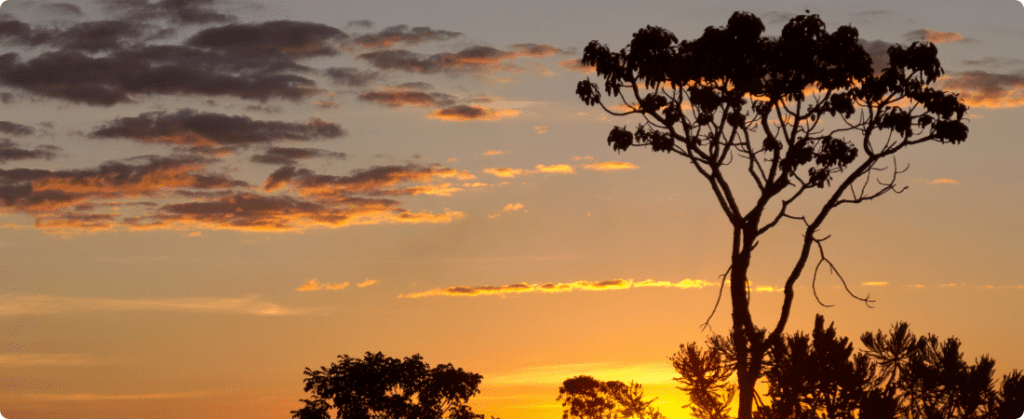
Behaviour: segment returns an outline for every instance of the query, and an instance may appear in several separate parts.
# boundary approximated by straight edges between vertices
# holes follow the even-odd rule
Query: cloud
[[[160,196],[177,189],[196,189],[200,190],[229,189],[238,186],[247,186],[245,182],[234,180],[224,175],[200,173],[212,160],[194,156],[163,157],[145,156],[124,161],[113,161],[105,163],[97,168],[72,170],[10,169],[0,169],[0,204],[9,209],[25,212],[43,212],[60,210],[91,199],[105,199],[144,196]]]
[[[189,46],[227,51],[238,54],[271,52],[294,58],[303,58],[338,55],[341,42],[350,36],[336,28],[318,23],[283,20],[252,24],[234,24],[213,28],[205,29],[188,39],[185,44]]]
[[[293,123],[278,121],[266,121],[254,120],[247,116],[232,116],[215,113],[199,112],[189,109],[181,109],[171,114],[162,111],[143,113],[136,117],[119,118],[100,127],[88,134],[90,138],[119,138],[148,143],[159,143],[207,148],[226,147],[240,147],[282,140],[295,140],[300,141],[327,138],[338,138],[346,133],[336,124],[326,122],[318,118],[311,119],[305,123]]]
[[[7,294],[0,296],[0,316],[13,315],[36,315],[71,314],[92,311],[122,312],[129,311],[180,311],[237,313],[261,315],[286,314],[297,314],[301,311],[284,308],[272,303],[259,301],[257,296],[247,296],[243,298],[174,298],[152,299],[124,299],[60,296],[39,294]]]
[[[525,206],[521,203],[517,203],[513,204],[511,203],[504,206],[503,209],[504,212],[514,212],[519,210],[523,208]]]
[[[698,280],[686,279],[673,283],[669,281],[656,281],[649,279],[632,284],[635,287],[662,287],[688,289],[693,288],[699,289],[710,286],[714,286],[715,284],[702,280]]]
[[[1024,106],[1024,74],[1000,74],[981,71],[971,71],[958,73],[941,78],[939,81],[943,89],[950,90],[959,94],[959,98],[968,106],[988,108],[1006,108]]]
[[[0,55],[0,83],[39,95],[87,105],[104,106],[134,102],[138,96],[159,94],[163,95],[182,94],[213,96],[227,96],[264,101],[274,98],[287,99],[295,101],[320,93],[314,81],[293,73],[310,71],[306,67],[296,64],[285,57],[251,54],[230,54],[172,45],[159,45],[117,51],[107,56],[93,57],[71,50],[47,52],[22,62],[17,52]]]
[[[346,23],[345,27],[346,29],[350,27],[369,28],[373,27],[373,21],[362,19],[364,20],[353,20]]]
[[[34,133],[34,129],[32,127],[8,121],[0,121],[0,133],[15,136],[19,136],[30,135]]]
[[[118,14],[127,20],[165,20],[177,24],[198,24],[227,23],[235,20],[235,16],[220,13],[209,7],[214,4],[214,0],[160,0],[152,4],[148,0],[100,0],[107,11]]]
[[[500,167],[493,168],[487,168],[483,170],[485,172],[501,178],[514,178],[515,176],[523,174],[524,171],[521,169],[515,169]]]
[[[302,196],[339,197],[346,197],[356,194],[375,196],[421,195],[446,195],[460,189],[454,188],[446,188],[447,184],[406,187],[397,186],[404,183],[427,183],[437,179],[455,178],[461,180],[475,179],[473,175],[467,172],[442,167],[438,165],[424,166],[411,164],[402,166],[376,166],[369,169],[357,171],[348,176],[319,175],[309,169],[297,169],[293,167],[282,167],[267,177],[264,187],[268,192],[286,186],[298,191]]]
[[[568,59],[561,61],[557,64],[564,69],[571,71],[583,73],[591,72],[595,71],[595,66],[587,65],[583,64],[580,59]]]
[[[869,282],[864,282],[860,285],[865,286],[886,286],[890,283],[887,282],[881,281],[873,281]]]
[[[80,7],[76,5],[68,3],[52,3],[50,4],[44,4],[40,6],[44,11],[50,14],[61,16],[82,16],[83,13]]]
[[[550,173],[571,174],[575,173],[575,168],[572,166],[564,164],[546,165],[539,164],[535,168],[534,173]]]
[[[443,30],[435,30],[428,27],[415,27],[410,29],[407,25],[396,25],[384,29],[377,33],[357,36],[352,41],[361,48],[370,49],[387,48],[399,43],[409,45],[414,45],[427,42],[436,41],[448,41],[462,36],[462,33]]]
[[[379,283],[379,281],[374,279],[366,278],[367,279],[356,285],[358,286],[356,287],[363,288]]]
[[[547,132],[549,128],[548,126],[535,126],[534,128],[538,134],[543,134]]]
[[[931,42],[937,44],[949,42],[956,42],[966,40],[961,34],[953,32],[939,32],[926,29],[919,29],[917,30],[909,31],[903,35],[908,42],[921,41]]]
[[[501,155],[505,153],[504,151],[498,150],[488,150],[482,154],[484,155],[482,156],[490,156]]]
[[[259,154],[251,156],[251,161],[256,163],[280,165],[297,165],[299,160],[315,158],[327,158],[346,159],[346,153],[342,152],[335,152],[313,148],[272,147],[263,154]]]
[[[367,61],[374,67],[384,70],[397,70],[409,72],[429,74],[442,73],[454,74],[479,73],[489,71],[522,71],[521,67],[503,63],[522,57],[542,58],[562,51],[547,44],[515,44],[510,52],[486,46],[475,46],[466,48],[454,53],[442,53],[431,55],[418,54],[407,50],[386,50],[360,54],[358,58]]]
[[[1012,66],[1019,66],[1024,64],[1024,60],[1004,57],[985,57],[975,60],[965,60],[961,63],[965,65],[974,66],[979,66],[993,68],[1000,68]]]
[[[140,44],[148,40],[162,38],[171,34],[168,30],[136,21],[127,21],[113,20],[80,22],[65,29],[50,27],[33,27],[23,22],[14,19],[0,21],[0,41],[8,45],[35,47],[45,45],[67,50],[82,51],[93,53],[116,50]]]
[[[945,184],[959,185],[960,183],[959,181],[951,179],[940,178],[938,179],[934,179],[928,183],[932,185]]]
[[[392,108],[396,108],[404,106],[432,107],[449,106],[455,103],[455,97],[444,93],[427,93],[419,91],[390,90],[386,91],[375,91],[365,92],[359,95],[360,100],[377,103]]]
[[[370,82],[380,78],[380,73],[369,70],[362,70],[352,67],[331,67],[324,70],[325,74],[330,77],[333,83],[346,86],[355,87],[359,87],[364,86]]]
[[[299,291],[306,291],[329,290],[343,290],[351,284],[349,282],[337,283],[320,283],[314,278],[294,290]]]
[[[328,202],[311,201],[288,196],[267,196],[245,193],[239,193],[210,200],[164,205],[156,214],[143,217],[125,219],[123,224],[138,229],[173,228],[180,226],[209,229],[225,229],[267,232],[295,231],[313,227],[339,228],[354,225],[435,223],[447,223],[464,216],[461,212],[447,210],[443,213],[413,212],[398,207],[396,201],[383,199],[341,198]]]
[[[674,284],[667,281],[657,281],[647,280],[636,283],[631,279],[615,279],[611,280],[594,282],[588,281],[578,281],[570,283],[537,283],[533,284],[521,283],[497,286],[460,286],[434,289],[422,292],[399,295],[399,298],[419,298],[433,296],[468,296],[497,295],[527,293],[558,293],[579,290],[597,291],[606,290],[618,290],[641,287],[701,288],[715,285],[704,281],[684,280]]]
[[[609,161],[584,165],[582,167],[587,170],[604,171],[633,170],[639,167],[629,162]]]
[[[518,116],[520,112],[517,110],[498,110],[487,108],[481,106],[459,105],[436,110],[429,116],[433,119],[452,121],[482,120],[495,121],[506,118]]]
[[[40,145],[31,150],[21,148],[15,143],[8,139],[0,139],[0,165],[11,161],[33,159],[41,159],[50,160],[54,158],[61,149],[60,147],[49,145]]]

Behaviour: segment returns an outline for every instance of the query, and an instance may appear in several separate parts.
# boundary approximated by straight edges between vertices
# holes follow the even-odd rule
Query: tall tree
[[[761,37],[765,25],[753,14],[736,12],[725,27],[709,27],[694,41],[681,41],[664,28],[649,26],[635,33],[629,45],[617,52],[594,40],[585,48],[582,63],[594,66],[603,83],[603,89],[589,79],[578,83],[576,92],[586,105],[599,105],[611,115],[643,117],[643,122],[634,128],[614,126],[607,139],[614,150],[623,151],[636,145],[680,156],[707,181],[730,226],[729,266],[722,280],[730,279],[731,318],[739,393],[739,419],[751,419],[755,383],[761,375],[768,348],[780,342],[794,300],[794,287],[815,249],[820,257],[812,273],[825,266],[836,272],[824,252],[819,230],[832,210],[843,205],[860,203],[900,190],[895,180],[902,171],[895,158],[899,152],[923,143],[962,143],[969,132],[962,120],[967,108],[955,95],[929,87],[943,72],[933,43],[915,43],[907,47],[895,45],[888,49],[889,63],[879,72],[873,72],[871,58],[858,41],[857,29],[845,25],[830,33],[817,15],[794,16],[777,37]],[[779,316],[771,330],[756,327],[751,314],[748,274],[759,238],[785,220],[801,222],[805,233],[792,268],[785,274],[784,298]],[[794,201],[812,195],[824,196],[823,201],[798,207],[812,209],[798,213]],[[741,200],[738,192],[753,189],[754,196]],[[625,107],[606,104],[602,92]],[[745,178],[752,186],[734,184]],[[808,193],[816,188],[824,193]]]
[[[347,355],[339,356],[339,361],[318,370],[305,368],[305,391],[311,394],[311,398],[302,400],[306,406],[292,413],[294,419],[330,419],[330,409],[337,409],[336,418],[353,419],[482,419],[483,415],[474,414],[467,404],[469,398],[479,393],[478,387],[482,379],[481,375],[464,371],[449,364],[438,365],[432,369],[418,354],[401,360],[385,356],[379,352],[375,354],[367,352],[363,359],[352,358]]]

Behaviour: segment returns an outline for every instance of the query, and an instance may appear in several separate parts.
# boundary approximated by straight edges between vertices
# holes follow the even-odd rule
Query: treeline
[[[985,355],[968,364],[960,350],[960,341],[954,337],[942,341],[934,335],[914,336],[906,323],[897,323],[888,332],[864,333],[861,338],[864,348],[856,351],[848,338],[838,336],[832,324],[824,328],[824,318],[818,314],[812,334],[788,334],[766,353],[764,374],[758,379],[767,384],[767,393],[755,397],[754,419],[1019,419],[1024,417],[1024,375],[1017,369],[994,380],[994,360]],[[474,412],[467,403],[477,393],[483,376],[446,364],[430,367],[419,355],[398,359],[368,352],[363,359],[340,355],[337,363],[317,369],[306,369],[304,407],[292,412],[294,419],[330,419],[332,410],[338,419],[484,419],[484,415]],[[674,378],[692,402],[686,407],[699,419],[729,419],[737,390],[735,345],[728,338],[713,334],[703,346],[691,341],[669,358],[680,377]],[[666,418],[653,403],[655,399],[645,398],[641,384],[606,381],[583,375],[564,380],[557,397],[564,407],[562,419],[662,419]]]
[[[856,351],[848,338],[838,336],[832,324],[825,328],[823,317],[818,314],[812,334],[795,333],[786,337],[766,353],[764,376],[760,378],[768,387],[767,393],[755,397],[755,419],[1018,419],[1024,415],[1024,378],[1018,369],[1006,374],[997,382],[994,378],[994,360],[985,355],[968,364],[960,350],[960,341],[954,337],[942,341],[934,335],[914,336],[906,323],[897,323],[888,332],[864,333],[861,338],[864,348]],[[727,338],[713,334],[703,347],[694,342],[683,345],[670,359],[679,376],[675,379],[690,397],[692,414],[701,419],[730,419],[730,406],[736,394],[734,344]],[[602,382],[586,375],[565,380],[558,396],[564,407],[563,419],[659,419],[664,416],[650,404],[655,400],[643,400],[640,384],[626,385],[617,381]]]

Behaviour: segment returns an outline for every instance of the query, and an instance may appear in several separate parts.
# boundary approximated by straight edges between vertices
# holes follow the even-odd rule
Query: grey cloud
[[[326,150],[310,148],[272,147],[264,154],[259,154],[252,156],[251,161],[256,163],[280,165],[296,165],[300,159],[323,158],[333,158],[342,159],[346,158],[346,153],[340,152],[334,152]]]
[[[383,48],[400,43],[408,45],[413,45],[433,41],[445,41],[460,37],[462,33],[443,30],[435,30],[428,27],[415,27],[410,29],[407,25],[396,25],[384,29],[377,33],[361,35],[352,39],[354,43],[363,48]]]
[[[101,0],[107,11],[118,14],[128,20],[140,21],[145,20],[165,20],[177,24],[207,24],[232,22],[236,20],[235,16],[218,12],[211,7],[216,2],[212,0],[160,0],[152,4],[147,0]]]
[[[0,165],[9,161],[33,159],[44,159],[49,160],[55,157],[62,148],[51,145],[40,145],[32,150],[22,148],[17,144],[8,139],[0,139]]]
[[[347,38],[347,34],[336,28],[318,23],[282,20],[251,24],[233,24],[203,30],[187,40],[185,45],[228,51],[237,53],[254,52],[259,53],[274,52],[290,57],[302,58],[318,56],[329,56],[338,54],[338,42]]]
[[[304,123],[294,123],[279,121],[266,121],[254,120],[246,116],[232,116],[214,113],[200,112],[189,109],[180,109],[176,113],[156,112],[143,113],[136,117],[119,118],[95,130],[88,135],[92,138],[120,138],[145,142],[204,147],[239,147],[282,140],[309,140],[325,138],[338,138],[346,133],[338,125],[318,119],[312,119]]]
[[[76,5],[68,3],[54,3],[52,4],[45,4],[40,7],[44,10],[49,13],[62,16],[82,16],[83,14],[81,8]]]
[[[94,58],[74,51],[48,52],[23,62],[17,53],[0,54],[0,84],[25,90],[40,95],[84,104],[104,106],[133,102],[136,95],[168,94],[192,94],[216,96],[232,96],[263,101],[273,98],[297,100],[319,93],[313,80],[293,74],[282,74],[289,71],[302,71],[306,68],[284,59],[273,60],[250,56],[232,56],[177,46],[152,46],[139,49],[119,51],[110,56]]]
[[[395,108],[406,106],[433,107],[438,107],[449,106],[455,103],[455,97],[444,93],[428,93],[417,91],[411,91],[392,90],[388,91],[373,91],[362,93],[359,97],[360,100],[377,103],[388,107]]]
[[[0,133],[17,136],[31,135],[35,131],[32,127],[8,121],[0,121]]]
[[[361,70],[351,67],[332,67],[325,70],[325,74],[329,76],[334,83],[341,85],[354,87],[363,86],[374,80],[380,78],[380,73],[368,70]]]

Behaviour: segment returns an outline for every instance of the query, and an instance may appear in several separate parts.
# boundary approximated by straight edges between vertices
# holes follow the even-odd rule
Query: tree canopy
[[[558,400],[563,402],[563,419],[628,419],[632,418],[641,419],[665,419],[657,408],[652,406],[655,399],[644,400],[642,385],[632,382],[628,384],[618,381],[611,381],[603,382],[590,376],[582,375],[565,380],[559,390]]]
[[[856,351],[850,339],[840,336],[832,324],[825,328],[823,316],[817,315],[812,334],[797,333],[784,335],[780,344],[774,345],[767,355],[766,368],[762,377],[767,387],[764,400],[757,396],[757,407],[752,416],[758,419],[848,419],[861,418],[884,419],[1018,419],[1024,410],[1024,377],[1018,369],[1005,374],[998,383],[993,378],[995,360],[983,355],[971,363],[965,360],[959,340],[953,337],[941,341],[936,335],[914,336],[906,322],[897,323],[887,332],[864,333],[861,337],[862,349]],[[682,389],[690,395],[694,416],[704,419],[730,418],[728,401],[735,390],[730,381],[735,369],[736,356],[727,337],[713,335],[708,339],[706,351],[693,342],[682,346],[672,358]]]
[[[337,409],[336,418],[352,419],[482,419],[483,415],[474,414],[467,404],[469,398],[479,393],[478,387],[482,379],[481,375],[464,371],[449,364],[444,364],[431,368],[418,354],[401,360],[385,356],[379,352],[375,354],[367,352],[362,360],[347,355],[339,356],[339,361],[316,370],[305,368],[305,391],[311,394],[311,398],[302,400],[306,406],[292,413],[294,419],[329,419],[331,409]]]
[[[898,175],[906,170],[896,159],[898,153],[912,146],[928,143],[957,144],[965,141],[969,132],[963,118],[967,108],[957,95],[930,87],[943,73],[934,44],[916,42],[908,46],[894,45],[888,49],[888,62],[877,72],[854,27],[843,26],[830,33],[817,14],[794,16],[776,37],[761,36],[766,27],[753,13],[735,12],[724,27],[708,27],[697,40],[681,40],[664,28],[648,26],[634,33],[629,45],[616,52],[595,40],[586,47],[581,62],[594,66],[603,86],[588,79],[578,83],[576,93],[586,105],[597,105],[612,115],[640,117],[639,125],[612,128],[606,140],[617,152],[640,146],[680,156],[707,181],[730,225],[732,242],[723,280],[729,279],[739,396],[739,419],[751,419],[755,383],[763,368],[763,358],[771,346],[779,344],[793,303],[795,284],[803,272],[814,249],[820,257],[812,272],[815,281],[822,266],[839,275],[825,253],[819,231],[832,210],[842,205],[861,203],[904,188],[897,185]],[[750,313],[749,273],[754,249],[764,234],[786,220],[795,220],[804,232],[791,269],[783,273],[784,297],[779,317],[771,329],[757,328]],[[812,204],[792,205],[810,195],[824,198]],[[740,200],[740,191],[755,190],[754,195]]]

